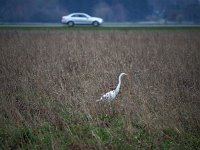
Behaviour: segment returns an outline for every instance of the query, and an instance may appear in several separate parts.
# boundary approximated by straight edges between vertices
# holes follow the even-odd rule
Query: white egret
[[[102,96],[98,101],[97,99],[97,102],[104,101],[108,101],[109,102],[114,100],[119,92],[121,85],[121,80],[124,75],[128,75],[125,73],[121,73],[119,76],[118,81],[119,79],[118,84],[115,90],[113,90],[109,92],[108,92]]]

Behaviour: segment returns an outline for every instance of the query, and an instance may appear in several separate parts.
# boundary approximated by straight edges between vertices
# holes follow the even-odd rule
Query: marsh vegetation
[[[0,144],[0,149],[198,149],[200,144],[200,57],[200,32],[176,31],[83,31],[70,31],[66,32],[56,31],[27,31],[1,30],[0,35]],[[121,72],[125,72],[129,75],[123,79],[122,84],[121,91],[116,100],[109,104],[100,104],[95,102],[105,93],[110,90],[110,87],[115,87],[117,83],[117,77]]]

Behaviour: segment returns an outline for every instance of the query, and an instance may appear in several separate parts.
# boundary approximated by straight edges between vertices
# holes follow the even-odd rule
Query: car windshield
[[[92,17],[89,15],[85,14],[86,17]]]

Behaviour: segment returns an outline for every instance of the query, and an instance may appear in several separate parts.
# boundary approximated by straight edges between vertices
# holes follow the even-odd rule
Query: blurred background
[[[90,15],[94,16],[101,17],[107,22],[149,22],[162,23],[164,24],[172,22],[182,24],[200,24],[200,0],[105,0],[107,1],[99,0],[33,0],[0,0],[0,23],[7,23],[30,22],[59,23],[62,16],[74,12],[84,12]]]

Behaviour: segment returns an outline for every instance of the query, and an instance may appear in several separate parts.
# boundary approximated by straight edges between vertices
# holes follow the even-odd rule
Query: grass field
[[[114,149],[188,149],[200,149],[200,39],[200,34],[199,30],[177,30],[180,32],[174,32],[174,30],[153,30],[151,33],[146,30],[112,30],[108,32],[102,32],[99,30],[71,30],[67,31],[50,29],[46,30],[35,30],[1,29],[0,34],[0,144],[0,149]],[[116,100],[111,103],[95,103],[100,96],[111,88],[116,86],[118,76],[121,72],[125,72],[129,75],[123,78],[121,91]]]
[[[177,27],[177,26],[156,26],[151,25],[151,26],[113,26],[102,26],[98,27],[84,26],[76,26],[74,27],[60,26],[56,24],[57,25],[52,26],[38,25],[28,25],[30,26],[22,25],[0,25],[0,31],[10,30],[25,31],[47,31],[51,30],[58,31],[97,31],[136,31],[198,31],[199,33],[200,29],[200,26],[196,25],[192,26],[187,26],[185,25]]]

